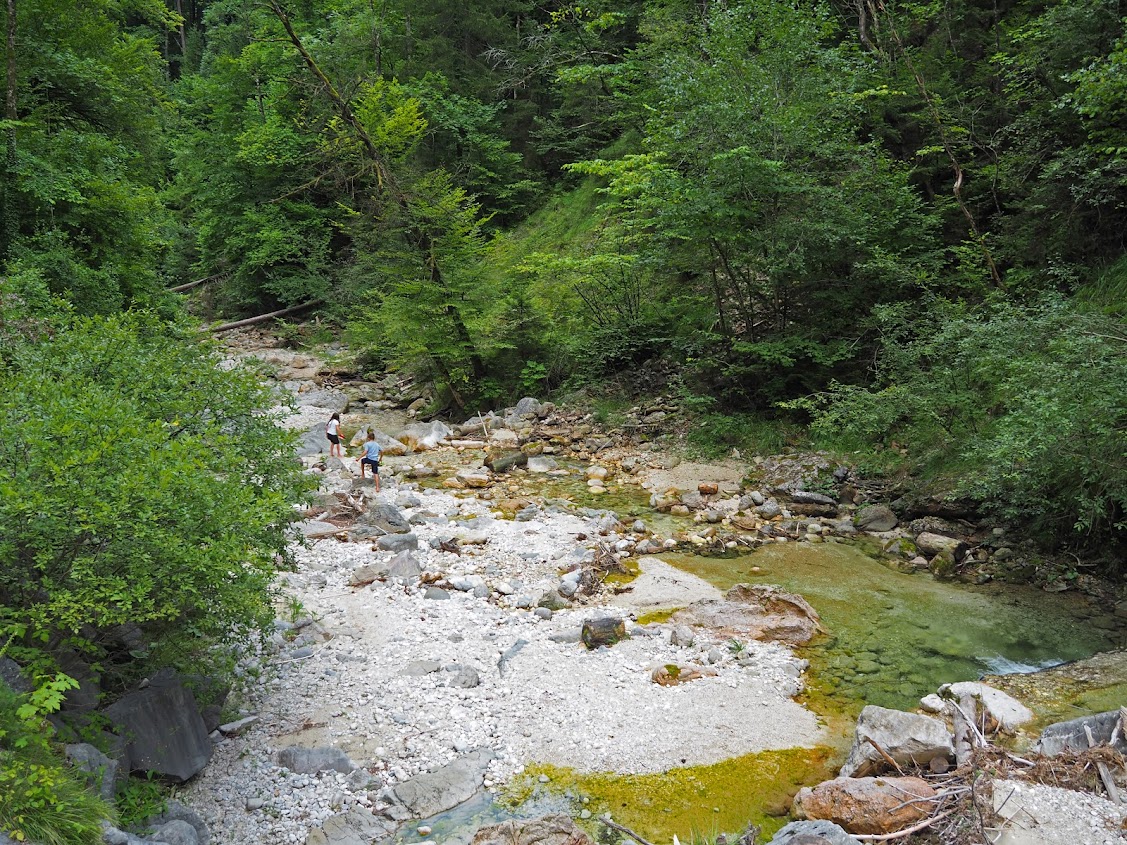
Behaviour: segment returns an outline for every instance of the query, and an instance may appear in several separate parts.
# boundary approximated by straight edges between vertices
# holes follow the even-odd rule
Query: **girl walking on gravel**
[[[327,438],[330,443],[330,449],[329,454],[336,457],[343,458],[341,445],[340,426],[340,417],[339,413],[333,413],[327,424],[325,430]]]

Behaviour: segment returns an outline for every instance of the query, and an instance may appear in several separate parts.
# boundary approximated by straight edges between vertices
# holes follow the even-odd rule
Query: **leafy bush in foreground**
[[[30,840],[45,845],[96,845],[102,841],[101,820],[112,817],[110,808],[85,786],[83,782],[53,754],[50,742],[50,727],[41,717],[59,703],[50,695],[19,696],[0,682],[0,832],[6,832],[18,841]],[[54,682],[45,685],[48,690],[57,689],[61,684]]]
[[[285,549],[285,530],[304,481],[289,438],[264,411],[276,401],[252,373],[225,366],[214,348],[189,327],[170,326],[142,313],[112,317],[56,320],[36,341],[0,335],[0,634],[13,637],[10,654],[21,663],[34,662],[39,648],[75,647],[89,660],[103,660],[103,684],[115,660],[125,665],[139,654],[127,654],[110,633],[119,625],[140,626],[148,648],[198,649],[255,624],[268,615],[274,558]]]
[[[152,663],[189,668],[203,657],[212,666],[215,645],[265,625],[271,617],[271,586],[276,556],[284,553],[293,504],[311,484],[293,455],[293,441],[266,411],[278,401],[253,373],[231,365],[190,325],[171,325],[145,313],[81,319],[52,309],[35,277],[0,281],[0,656],[12,656],[40,686],[21,700],[0,683],[0,830],[45,843],[100,842],[99,821],[110,812],[56,756],[46,715],[57,709],[73,680],[57,672],[54,660],[62,652],[75,652],[98,670],[103,690],[122,690]]]

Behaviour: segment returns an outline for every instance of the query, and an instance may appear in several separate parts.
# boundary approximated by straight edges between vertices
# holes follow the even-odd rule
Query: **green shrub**
[[[14,635],[10,654],[21,663],[34,661],[43,642],[65,640],[103,667],[103,688],[112,688],[112,674],[130,672],[131,657],[105,633],[124,622],[141,626],[149,650],[182,665],[217,642],[264,623],[272,616],[270,587],[276,555],[284,552],[293,503],[311,483],[294,459],[292,440],[265,411],[277,401],[252,373],[223,366],[219,353],[190,326],[171,326],[146,315],[134,314],[110,318],[56,319],[38,343],[0,335],[0,634]]]
[[[1121,321],[1096,312],[1077,309],[1060,298],[1048,298],[1030,305],[1001,301],[975,311],[961,304],[936,302],[915,318],[902,308],[882,311],[883,339],[876,382],[871,388],[837,384],[825,393],[799,404],[814,412],[814,433],[830,445],[905,448],[914,471],[945,477],[951,492],[976,498],[1001,517],[1027,521],[1053,537],[1096,545],[1127,542],[1127,337]]]
[[[154,777],[150,771],[145,777],[131,776],[119,788],[115,801],[120,824],[126,828],[134,828],[154,816],[166,811],[169,788]]]
[[[750,454],[776,454],[799,438],[799,428],[786,420],[768,419],[755,415],[708,413],[699,417],[689,431],[687,441],[705,457],[716,458],[726,455],[734,448]]]
[[[80,777],[55,755],[50,736],[51,728],[42,716],[57,709],[59,688],[67,686],[64,680],[53,679],[32,695],[20,696],[0,682],[0,831],[19,841],[31,840],[42,845],[96,845],[101,842],[101,820],[113,818],[111,809],[87,788]]]
[[[624,410],[627,406],[626,400],[620,397],[610,396],[602,396],[592,400],[592,417],[597,424],[606,427],[614,427],[621,424],[625,418]]]

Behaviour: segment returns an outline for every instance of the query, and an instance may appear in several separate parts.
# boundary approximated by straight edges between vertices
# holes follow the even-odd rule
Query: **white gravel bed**
[[[1011,780],[994,780],[993,785],[993,800],[995,812],[1007,822],[991,832],[991,841],[1000,845],[1082,845],[1122,845],[1127,842],[1127,833],[1123,826],[1127,810],[1099,796],[1043,785]]]
[[[437,768],[470,749],[487,748],[496,755],[487,772],[486,786],[497,787],[532,763],[543,762],[584,771],[659,772],[678,766],[706,764],[761,750],[814,745],[822,736],[815,716],[790,699],[799,688],[802,665],[784,646],[748,642],[738,661],[724,644],[699,634],[691,647],[672,646],[668,626],[639,627],[627,618],[633,636],[613,647],[590,651],[574,640],[584,620],[601,615],[626,616],[629,609],[598,604],[559,611],[546,620],[524,607],[558,584],[561,562],[578,547],[576,534],[596,534],[595,521],[566,514],[548,514],[527,523],[489,518],[486,503],[434,491],[414,491],[406,515],[419,510],[458,515],[458,523],[415,525],[420,547],[415,553],[425,572],[469,579],[495,588],[489,599],[451,589],[447,600],[424,599],[425,585],[376,582],[366,588],[348,588],[348,577],[357,566],[393,556],[365,544],[322,540],[295,551],[299,571],[286,574],[287,589],[333,637],[301,659],[277,636],[281,650],[249,685],[241,705],[261,718],[245,735],[221,740],[212,763],[187,790],[186,800],[203,813],[219,843],[304,842],[307,831],[331,814],[373,804],[380,788]],[[298,776],[275,764],[277,750],[287,745],[340,747],[362,771],[359,777],[329,772]],[[718,674],[671,688],[652,683],[652,669],[671,663],[707,665]],[[461,555],[429,549],[427,539],[455,536],[462,521],[472,519],[471,528],[488,536],[486,545],[464,547]],[[467,687],[450,685],[466,668],[476,671],[479,684]],[[386,490],[382,498],[395,502],[395,492]]]

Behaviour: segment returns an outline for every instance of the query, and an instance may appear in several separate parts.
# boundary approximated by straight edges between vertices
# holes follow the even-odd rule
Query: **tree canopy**
[[[473,0],[456,8],[434,2],[323,0],[250,4],[228,0],[106,0],[92,4],[12,0],[8,19],[2,254],[9,274],[33,274],[82,316],[145,307],[172,320],[181,308],[163,289],[208,279],[188,306],[207,319],[309,304],[342,329],[367,358],[434,382],[441,406],[458,410],[612,375],[661,357],[679,370],[685,398],[717,414],[792,415],[847,386],[884,391],[889,313],[917,313],[903,342],[922,343],[1008,307],[1019,314],[1050,297],[1068,312],[1122,320],[1127,279],[1127,143],[1124,138],[1125,18],[1117,0],[976,4],[653,0],[538,5],[519,0]],[[1119,331],[1095,332],[1101,355],[1117,355]],[[1067,337],[1086,330],[1079,316],[1055,324]]]

